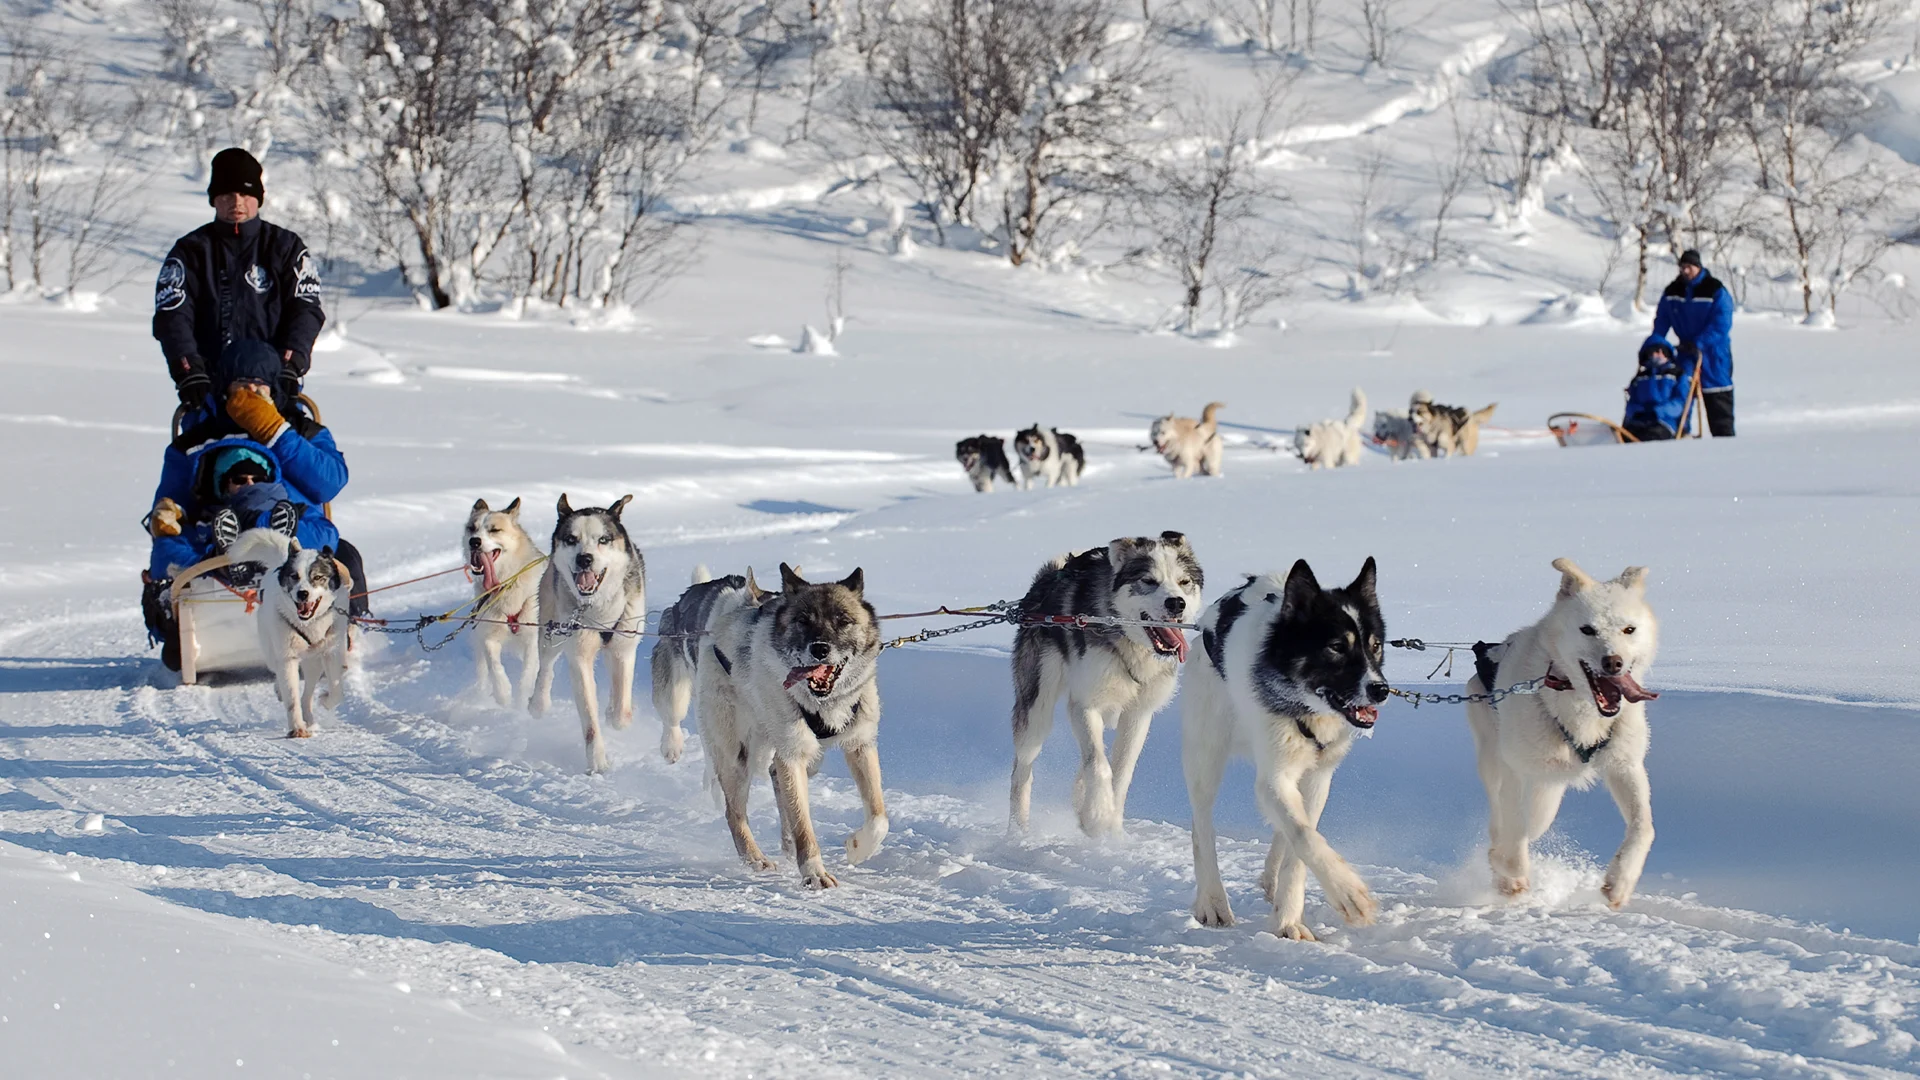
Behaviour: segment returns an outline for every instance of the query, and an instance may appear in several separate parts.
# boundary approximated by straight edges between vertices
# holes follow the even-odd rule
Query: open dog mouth
[[[298,619],[303,622],[312,618],[321,605],[321,597],[316,595],[304,603],[296,602],[295,608]]]
[[[1144,628],[1153,648],[1159,656],[1175,656],[1178,662],[1184,663],[1187,659],[1188,641],[1184,633],[1177,628],[1166,626],[1151,625]],[[1151,617],[1143,612],[1141,617],[1143,621],[1151,621]]]
[[[471,548],[468,568],[472,574],[481,578],[484,589],[491,591],[498,586],[496,566],[497,560],[501,553],[500,549],[488,552],[476,546]]]
[[[844,662],[838,665],[824,664],[795,667],[790,670],[782,686],[789,689],[798,682],[805,681],[810,692],[816,697],[823,698],[831,693],[844,666]]]
[[[1610,676],[1597,674],[1585,661],[1581,661],[1581,668],[1586,677],[1595,704],[1602,716],[1612,717],[1618,714],[1624,702],[1641,702],[1657,699],[1658,694],[1643,689],[1630,672],[1624,671],[1617,675]]]
[[[577,592],[583,597],[593,595],[601,585],[607,572],[604,568],[597,574],[590,569],[581,569],[576,572],[574,583]]]
[[[1353,726],[1362,730],[1371,729],[1377,723],[1378,711],[1377,706],[1361,701],[1347,699],[1327,689],[1322,689],[1318,694],[1331,705]]]

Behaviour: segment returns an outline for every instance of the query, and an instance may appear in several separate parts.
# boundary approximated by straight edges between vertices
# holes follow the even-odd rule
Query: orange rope
[[[358,598],[447,575],[467,571],[468,567],[463,564],[458,567],[370,589],[363,592],[350,594],[350,598]]]

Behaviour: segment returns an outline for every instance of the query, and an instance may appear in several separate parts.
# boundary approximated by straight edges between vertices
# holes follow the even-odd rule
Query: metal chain
[[[1422,703],[1443,704],[1461,704],[1471,702],[1481,702],[1496,704],[1510,696],[1539,694],[1546,681],[1546,675],[1506,687],[1475,694],[1448,694],[1426,693],[1389,688],[1388,693],[1409,701],[1417,709]]]

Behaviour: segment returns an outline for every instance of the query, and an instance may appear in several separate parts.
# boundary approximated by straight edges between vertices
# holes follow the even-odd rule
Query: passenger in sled
[[[1690,407],[1700,393],[1698,352],[1683,346],[1679,358],[1663,336],[1647,338],[1640,349],[1638,370],[1626,390],[1626,406],[1621,427],[1635,439],[1642,442],[1668,440],[1690,433]]]

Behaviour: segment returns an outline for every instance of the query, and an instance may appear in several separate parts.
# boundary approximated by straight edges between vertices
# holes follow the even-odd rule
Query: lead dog
[[[484,498],[475,500],[464,530],[464,546],[475,597],[474,613],[485,621],[476,622],[472,631],[477,684],[503,706],[514,703],[513,689],[501,655],[510,644],[519,658],[523,701],[530,693],[538,665],[539,603],[540,577],[528,570],[542,555],[519,519],[521,500],[516,498],[502,510],[492,510]]]
[[[606,719],[616,730],[628,728],[633,718],[632,692],[638,640],[645,620],[644,561],[621,522],[621,513],[632,497],[624,496],[607,508],[572,508],[564,492],[559,498],[549,562],[540,582],[539,609],[542,614],[538,674],[528,709],[533,716],[543,716],[550,706],[554,663],[563,651],[567,654],[575,701],[581,720],[590,774],[609,770],[594,675],[595,658],[606,655],[610,688]]]
[[[1020,466],[1022,490],[1031,489],[1035,477],[1042,479],[1049,488],[1058,485],[1075,486],[1085,466],[1085,453],[1077,438],[1056,428],[1043,430],[1037,423],[1016,433],[1014,444]]]
[[[1196,890],[1192,914],[1203,926],[1232,926],[1233,915],[1217,864],[1213,810],[1228,758],[1238,753],[1254,760],[1257,804],[1275,835],[1260,883],[1274,910],[1270,929],[1276,936],[1305,941],[1315,940],[1303,921],[1305,873],[1312,869],[1330,905],[1351,925],[1370,924],[1377,905],[1363,881],[1317,830],[1334,771],[1351,748],[1355,731],[1372,729],[1388,690],[1382,671],[1384,625],[1377,598],[1375,561],[1369,556],[1355,580],[1343,589],[1322,590],[1305,560],[1297,561],[1286,578],[1258,576],[1213,603],[1200,621],[1207,660],[1190,676],[1183,707],[1183,765],[1192,808]]]
[[[1362,390],[1356,387],[1352,390],[1349,414],[1343,419],[1324,420],[1295,431],[1294,452],[1312,469],[1350,466],[1359,464],[1362,454],[1361,430],[1367,411],[1367,399]]]
[[[1373,437],[1375,442],[1386,450],[1395,462],[1414,458],[1424,459],[1431,456],[1430,447],[1415,427],[1407,412],[1389,409],[1375,409]]]
[[[347,612],[351,579],[336,560],[332,548],[302,549],[297,540],[273,530],[254,529],[242,534],[227,552],[235,563],[255,562],[278,569],[262,580],[256,625],[265,661],[274,674],[276,694],[287,710],[289,738],[310,738],[314,705],[333,708],[343,699],[351,624]]]
[[[1188,645],[1183,631],[1169,626],[1024,625],[1016,631],[1012,662],[1015,699],[1012,722],[1015,751],[1010,797],[1010,826],[1022,832],[1028,827],[1033,765],[1053,725],[1055,706],[1062,694],[1082,756],[1074,787],[1074,803],[1081,830],[1095,836],[1120,830],[1129,786],[1152,716],[1171,698]],[[1107,546],[1052,560],[1038,572],[1020,607],[1025,615],[1089,615],[1178,622],[1200,604],[1204,575],[1184,535],[1165,531],[1157,538],[1119,538]],[[1107,728],[1117,729],[1109,757],[1103,746]]]
[[[955,457],[966,472],[976,492],[992,492],[995,479],[1002,479],[1010,485],[1016,484],[1005,450],[1004,440],[998,437],[983,434],[959,440],[956,444]]]
[[[1154,420],[1150,428],[1151,445],[1173,466],[1175,478],[1189,478],[1197,471],[1202,475],[1221,476],[1223,447],[1218,431],[1216,414],[1225,404],[1211,401],[1205,407],[1199,420],[1167,414]]]
[[[773,869],[748,827],[747,810],[752,777],[764,772],[770,775],[779,811],[783,849],[794,852],[804,886],[821,889],[837,886],[837,879],[826,870],[811,819],[808,782],[826,748],[839,746],[866,808],[866,821],[845,842],[849,863],[858,864],[876,853],[889,831],[876,744],[880,707],[876,678],[880,636],[874,609],[864,600],[864,574],[859,568],[837,583],[810,583],[782,563],[782,592],[755,601],[750,589],[729,587],[715,599],[697,668],[696,708],[704,744],[723,798],[727,824],[739,856],[754,870]]]
[[[1476,646],[1476,675],[1467,685],[1470,695],[1538,678],[1547,680],[1539,694],[1505,696],[1496,706],[1473,700],[1466,705],[1490,812],[1489,860],[1496,890],[1513,897],[1530,889],[1529,845],[1551,826],[1568,786],[1584,789],[1603,777],[1625,821],[1625,835],[1604,876],[1602,890],[1611,908],[1621,908],[1632,898],[1654,836],[1645,759],[1651,737],[1644,702],[1657,698],[1637,681],[1651,667],[1658,645],[1658,622],[1645,600],[1645,567],[1629,567],[1612,581],[1598,582],[1567,558],[1552,563],[1563,577],[1547,616],[1495,646]]]

